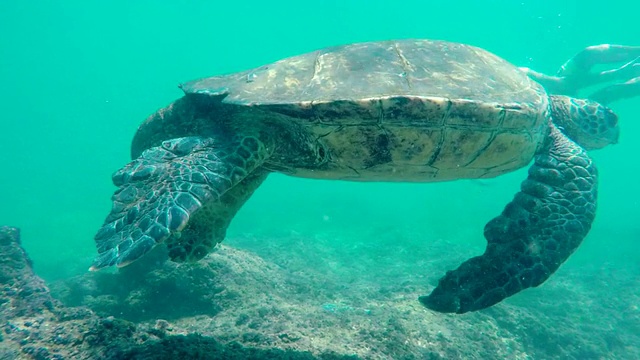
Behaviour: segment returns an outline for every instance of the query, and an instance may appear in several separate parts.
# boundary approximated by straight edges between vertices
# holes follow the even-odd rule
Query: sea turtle
[[[130,264],[159,244],[166,244],[170,259],[180,262],[200,260],[222,241],[234,215],[272,171],[305,178],[361,181],[424,182],[495,177],[533,163],[520,190],[501,214],[489,222],[483,231],[488,243],[485,253],[466,261],[456,270],[447,272],[430,295],[419,297],[420,302],[434,311],[462,313],[486,308],[526,288],[540,285],[571,255],[589,231],[596,212],[597,171],[586,150],[600,148],[618,141],[617,117],[609,108],[591,101],[551,95],[506,60],[480,48],[453,42],[412,39],[361,43],[332,47],[285,59],[252,70],[187,82],[180,86],[185,95],[149,117],[138,129],[132,144],[132,162],[114,174],[112,180],[119,189],[112,195],[113,208],[95,237],[98,253],[91,269]]]

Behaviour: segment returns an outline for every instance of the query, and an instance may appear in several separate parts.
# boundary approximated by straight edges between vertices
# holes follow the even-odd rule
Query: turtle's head
[[[572,140],[587,150],[599,149],[611,144],[617,144],[619,135],[618,117],[612,110],[603,105],[591,100],[573,98],[565,96],[551,95],[550,97],[553,122],[562,132]]]

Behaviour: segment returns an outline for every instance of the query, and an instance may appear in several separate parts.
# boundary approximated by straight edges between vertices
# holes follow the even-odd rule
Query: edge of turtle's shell
[[[529,103],[539,106],[543,105],[537,100],[548,94],[542,86],[517,69],[512,63],[484,49],[470,45],[439,40],[403,39],[404,40],[375,41],[333,46],[298,55],[287,57],[269,64],[238,72],[196,79],[178,85],[186,95],[208,95],[213,100],[230,104],[250,106],[307,106],[324,103],[351,102],[365,103],[372,99],[384,99],[390,97],[448,99],[455,101],[476,101],[489,104],[493,102],[506,105]],[[381,77],[371,79],[384,85],[379,94],[365,89],[371,84],[368,80],[360,81],[360,77],[379,72]],[[411,94],[411,87],[402,87],[402,74],[406,74],[407,81],[415,81],[415,93]],[[342,63],[364,68],[353,73],[345,71]],[[441,93],[440,87],[450,87],[458,89],[452,93]],[[424,76],[437,76],[435,82],[424,82]],[[485,85],[466,87],[474,81]],[[335,85],[333,76],[343,80]],[[358,85],[352,90],[346,88],[350,84]],[[414,61],[403,64],[398,59]],[[473,98],[479,94],[491,94],[483,97]],[[436,56],[434,61],[422,61]],[[474,70],[463,70],[471,66]],[[325,81],[328,85],[318,85]],[[402,54],[409,56],[408,60]]]

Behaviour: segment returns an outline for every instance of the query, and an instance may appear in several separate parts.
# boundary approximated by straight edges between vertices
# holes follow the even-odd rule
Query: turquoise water
[[[142,119],[181,95],[177,83],[200,77],[238,71],[327,46],[362,41],[407,38],[428,38],[464,42],[490,50],[515,64],[550,73],[585,46],[603,43],[640,45],[640,29],[636,26],[640,5],[632,1],[421,1],[249,1],[228,3],[208,1],[37,1],[0,3],[0,85],[1,123],[0,223],[22,228],[23,244],[34,261],[37,272],[48,280],[86,272],[95,251],[92,238],[110,209],[111,173],[128,162],[130,140]],[[439,184],[366,184],[297,179],[273,174],[241,211],[229,229],[228,239],[255,233],[275,239],[293,232],[311,237],[319,233],[356,233],[365,228],[368,234],[394,227],[424,234],[424,240],[441,239],[483,249],[482,228],[487,221],[497,215],[516,192],[526,169],[485,182],[462,181]],[[593,153],[600,170],[599,214],[586,241],[565,266],[578,269],[584,263],[615,263],[620,267],[635,267],[640,259],[637,242],[640,235],[637,155],[640,151],[638,112],[640,98],[613,103],[613,109],[619,114],[622,130],[620,144]]]

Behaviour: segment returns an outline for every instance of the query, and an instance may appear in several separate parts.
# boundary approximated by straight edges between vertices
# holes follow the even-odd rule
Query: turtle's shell
[[[186,94],[208,94],[221,99],[222,103],[259,107],[281,113],[310,127],[331,151],[335,160],[357,170],[359,176],[375,179],[374,173],[382,174],[400,170],[408,174],[397,179],[403,181],[428,177],[438,179],[490,177],[527,165],[549,131],[548,98],[543,88],[505,60],[485,50],[464,44],[426,40],[403,40],[362,43],[333,47],[289,58],[248,71],[192,81],[181,85]],[[332,178],[331,174],[316,171],[307,176]],[[384,144],[386,150],[376,149],[376,145]],[[393,180],[383,175],[379,180]],[[383,160],[378,154],[385,151]]]

